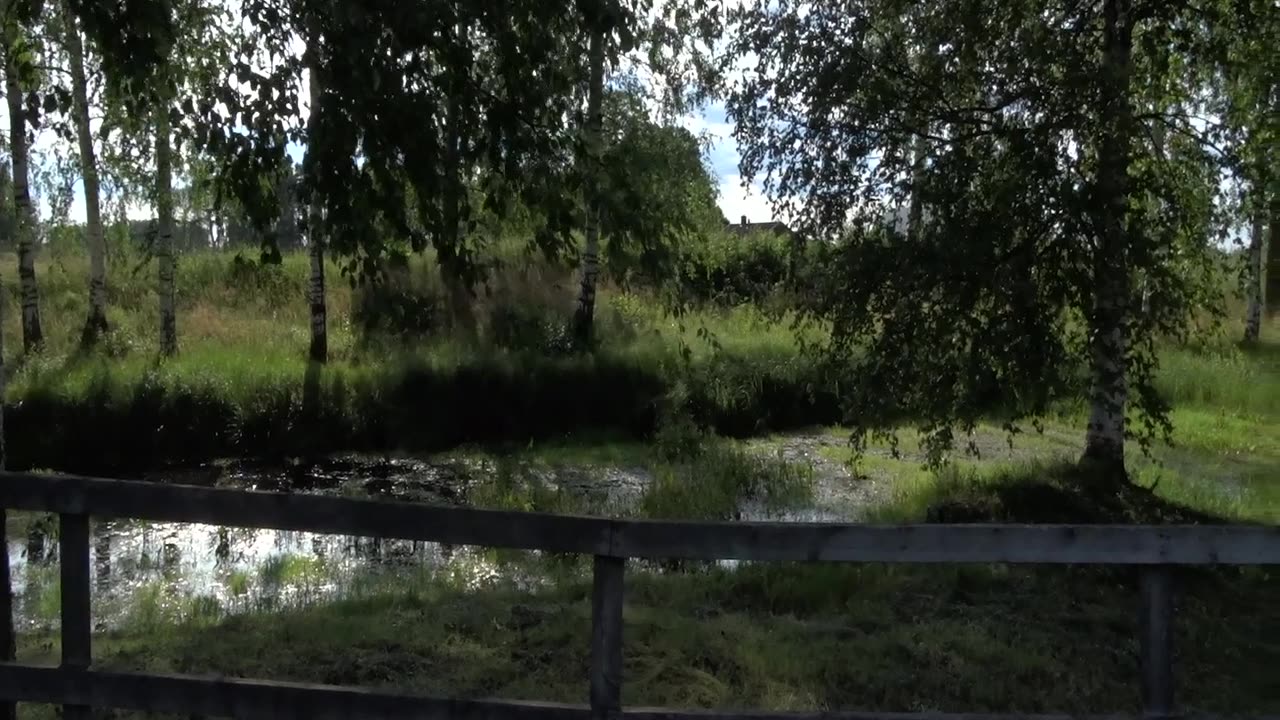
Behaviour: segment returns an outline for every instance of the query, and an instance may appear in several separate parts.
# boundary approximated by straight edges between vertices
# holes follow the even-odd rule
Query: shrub
[[[731,305],[761,301],[781,289],[788,279],[792,266],[792,241],[788,237],[759,233],[743,237],[727,233],[718,233],[702,243],[694,244],[684,249],[679,262],[679,281],[682,292],[691,300]]]
[[[357,289],[352,315],[353,323],[366,339],[375,334],[400,338],[406,340],[423,338],[439,333],[445,326],[445,295],[437,278],[411,267],[389,273],[386,277],[365,282]]]

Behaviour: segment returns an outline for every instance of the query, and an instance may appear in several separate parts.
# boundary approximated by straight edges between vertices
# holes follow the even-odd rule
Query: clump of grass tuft
[[[646,517],[658,518],[727,520],[737,518],[745,504],[757,504],[772,512],[802,505],[811,500],[814,487],[813,471],[809,466],[751,452],[734,442],[709,439],[707,445],[691,457],[667,461],[658,465],[653,480],[640,499],[639,512]]]

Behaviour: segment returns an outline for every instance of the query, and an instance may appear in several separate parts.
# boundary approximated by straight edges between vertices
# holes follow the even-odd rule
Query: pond
[[[94,520],[90,530],[94,626],[98,630],[131,623],[297,606],[405,584],[416,577],[475,586],[495,581],[532,586],[548,580],[548,565],[565,562],[528,553],[417,542],[299,532],[129,520]],[[506,462],[487,457],[451,460],[346,456],[306,465],[273,465],[236,461],[150,474],[148,480],[249,489],[402,499],[448,505],[494,507],[614,515],[630,515],[652,481],[652,471],[641,467]],[[58,625],[58,546],[56,516],[13,513],[6,532],[18,629],[27,631],[52,628]],[[818,480],[812,501],[780,511],[746,499],[734,516],[741,519],[840,520],[853,517],[830,501],[849,485],[837,468],[827,467]],[[787,461],[817,467],[824,461],[791,447]]]

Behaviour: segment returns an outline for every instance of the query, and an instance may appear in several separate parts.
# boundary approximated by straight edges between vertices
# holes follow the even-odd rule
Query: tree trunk
[[[1259,342],[1263,307],[1264,255],[1264,229],[1263,210],[1259,207],[1254,212],[1248,257],[1247,280],[1247,305],[1244,336],[1244,343],[1255,344]]]
[[[325,243],[322,210],[318,195],[315,191],[315,182],[318,172],[316,154],[314,148],[318,126],[318,105],[321,94],[320,82],[317,71],[317,64],[313,58],[309,65],[310,114],[308,120],[308,170],[313,187],[308,206],[307,228],[311,274],[309,287],[310,325],[311,334],[309,355],[312,361],[322,363],[327,362],[327,313],[324,256]]]
[[[12,160],[14,201],[15,205],[19,280],[24,351],[30,352],[42,343],[43,339],[39,307],[39,296],[34,264],[37,224],[29,192],[28,159],[25,110],[22,90],[17,78],[17,70],[11,58],[6,59],[6,79],[7,97],[10,120],[10,151]]]
[[[66,14],[66,32],[72,82],[73,102],[86,204],[86,235],[90,264],[88,317],[82,334],[82,345],[88,347],[94,345],[101,334],[109,330],[106,314],[105,240],[100,204],[100,189],[98,171],[91,130],[82,41],[74,16],[69,10]]]
[[[1099,242],[1094,262],[1094,303],[1089,319],[1091,366],[1090,414],[1085,440],[1084,458],[1098,465],[1100,470],[1110,478],[1125,478],[1124,462],[1127,397],[1127,335],[1130,282],[1128,259],[1128,198],[1130,191],[1128,176],[1133,117],[1129,88],[1131,71],[1132,27],[1131,0],[1104,0],[1103,94],[1099,158],[1094,201]]]
[[[585,134],[587,187],[585,227],[585,244],[582,256],[582,272],[580,290],[574,320],[574,338],[584,346],[591,342],[594,324],[594,311],[599,262],[600,211],[597,195],[599,191],[599,165],[602,122],[602,108],[604,61],[603,32],[593,27],[589,45],[589,80]]]
[[[470,332],[475,331],[476,323],[471,286],[463,260],[461,226],[465,187],[463,181],[461,95],[464,91],[464,74],[468,63],[462,62],[454,68],[447,106],[446,123],[447,134],[444,161],[445,184],[443,193],[441,247],[437,248],[442,278],[446,287],[451,319],[455,327]],[[455,41],[461,45],[466,43],[466,25],[459,23],[455,26],[456,34]]]
[[[911,242],[918,242],[923,218],[923,200],[921,191],[924,181],[924,172],[928,149],[924,136],[918,135],[913,139],[912,151],[911,197],[909,207],[906,233],[908,238]]]
[[[156,112],[155,129],[155,143],[157,182],[156,198],[158,221],[156,244],[156,255],[158,263],[158,286],[160,317],[160,352],[162,356],[173,356],[177,351],[176,310],[176,289],[175,285],[176,267],[173,233],[174,204],[171,175],[172,159],[168,101],[162,101]]]
[[[7,547],[0,549],[0,616],[0,662],[14,661],[16,654],[15,630],[13,622],[10,568]],[[0,282],[0,471],[5,470],[7,460],[4,427],[4,400],[6,393],[3,341],[3,316],[5,293]],[[16,716],[16,703],[0,703],[0,720],[14,720]],[[0,532],[4,532],[7,539],[7,519],[5,510],[0,507]]]

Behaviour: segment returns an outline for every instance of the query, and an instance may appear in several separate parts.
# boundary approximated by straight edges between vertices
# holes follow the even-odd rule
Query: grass
[[[1138,712],[1134,575],[1125,570],[972,566],[687,565],[664,573],[637,562],[628,577],[624,704],[698,708],[1092,712]],[[729,518],[744,501],[802,503],[815,488],[808,472],[680,425],[667,407],[673,402],[720,433],[743,435],[835,422],[833,401],[807,392],[816,383],[788,332],[747,308],[708,311],[679,325],[642,295],[605,293],[601,347],[587,357],[548,356],[542,348],[442,337],[402,345],[364,338],[348,319],[356,296],[335,288],[335,361],[317,378],[325,420],[315,442],[383,449],[394,444],[497,458],[499,471],[476,499],[485,505],[570,512],[587,507],[521,467],[582,465],[643,467],[657,477],[634,511],[651,516]],[[580,562],[494,555],[492,564],[463,574],[376,573],[346,579],[350,591],[339,601],[253,602],[267,585],[304,589],[325,581],[315,561],[283,556],[266,571],[228,575],[227,586],[249,609],[229,616],[207,596],[167,604],[159,587],[143,586],[128,622],[95,636],[95,660],[100,666],[396,687],[441,694],[582,702],[586,699],[590,582]],[[982,458],[957,457],[942,473],[923,469],[911,430],[903,431],[900,458],[875,445],[857,470],[885,488],[869,515],[876,521],[1004,520],[1280,522],[1280,344],[1241,350],[1227,336],[1161,352],[1160,390],[1174,403],[1174,445],[1129,457],[1137,487],[1108,495],[1085,489],[1074,464],[1084,423],[1069,403],[1009,445],[997,426],[978,428]],[[34,465],[59,457],[42,436],[77,438],[120,426],[86,456],[97,462],[137,451],[150,462],[190,459],[167,454],[170,446],[198,439],[197,456],[291,450],[317,416],[303,411],[305,329],[298,258],[286,258],[287,302],[261,302],[228,286],[229,259],[185,259],[197,278],[183,304],[184,356],[156,367],[150,358],[148,296],[124,282],[117,305],[120,348],[81,358],[55,340],[42,357],[25,359],[10,388],[11,412],[34,433],[10,444]],[[1267,570],[1180,572],[1177,633],[1179,696],[1186,711],[1280,713],[1274,669],[1280,662],[1280,576]],[[54,270],[46,270],[46,317],[52,338],[79,332],[73,292],[58,305]],[[22,658],[54,661],[57,636],[38,631],[21,637]],[[724,353],[697,339],[699,326],[713,327]],[[164,429],[138,444],[136,428],[159,419]],[[832,462],[849,459],[837,440],[819,450]],[[57,596],[44,593],[36,601],[53,617]],[[519,581],[523,569],[546,580],[531,588]],[[1280,323],[1270,321],[1263,337],[1280,338]]]
[[[1059,568],[1039,570],[992,567],[913,568],[763,565],[662,575],[631,573],[625,612],[624,704],[696,708],[787,710],[841,708],[897,710],[1064,712],[1137,711],[1135,588],[1128,573]],[[402,577],[394,590],[299,610],[241,615],[211,623],[196,616],[154,632],[131,628],[95,636],[95,663],[103,668],[200,673],[392,687],[443,695],[585,702],[589,639],[589,580],[567,577],[538,591],[523,590],[502,582],[473,589],[442,579]],[[1226,713],[1274,712],[1280,703],[1271,669],[1280,658],[1280,614],[1268,599],[1279,589],[1274,575],[1249,572],[1183,576],[1177,640],[1180,698],[1189,710]],[[53,659],[48,643],[26,642],[23,659]]]
[[[100,349],[86,355],[75,347],[84,312],[84,258],[74,253],[45,258],[38,264],[48,345],[37,355],[22,356],[15,314],[4,317],[11,375],[6,398],[11,468],[38,467],[97,473],[126,473],[168,464],[199,462],[218,457],[293,457],[334,449],[437,451],[468,443],[515,445],[602,434],[644,440],[654,431],[657,407],[673,386],[683,386],[696,419],[725,434],[742,435],[838,419],[834,396],[814,393],[816,370],[800,360],[791,332],[748,306],[707,310],[678,320],[668,315],[657,298],[604,287],[600,302],[596,351],[566,355],[559,343],[571,309],[568,273],[540,267],[504,270],[477,296],[475,333],[458,331],[436,304],[432,265],[416,258],[404,279],[389,282],[422,312],[401,313],[382,296],[352,289],[330,267],[330,363],[322,367],[307,364],[306,257],[290,253],[276,269],[245,263],[228,252],[200,252],[181,258],[179,298],[180,356],[160,363],[155,358],[155,295],[146,276],[132,274],[129,258],[111,263],[109,316],[115,329]],[[361,328],[362,311],[378,319],[399,318],[399,327]],[[700,330],[719,338],[722,352],[700,337]]]

